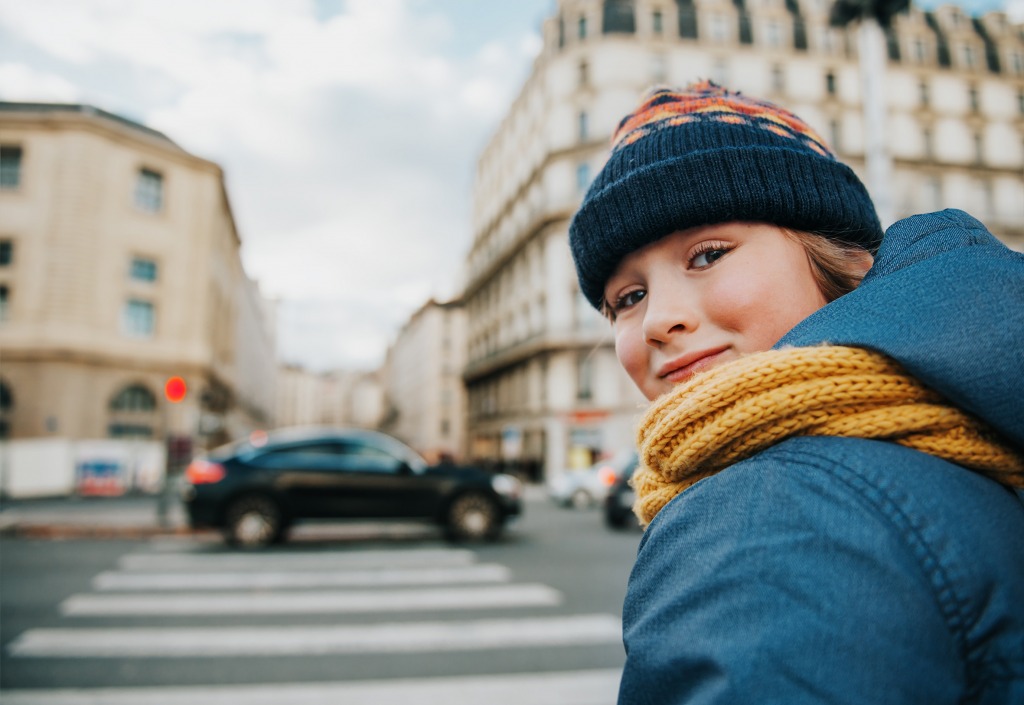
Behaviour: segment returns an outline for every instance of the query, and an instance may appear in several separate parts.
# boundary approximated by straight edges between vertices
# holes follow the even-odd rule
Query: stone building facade
[[[146,440],[162,443],[169,436],[190,437],[196,447],[213,445],[274,424],[276,357],[274,309],[243,269],[239,254],[240,242],[220,166],[185,151],[161,133],[118,116],[84,105],[1,103],[0,112],[0,228],[2,312],[0,323],[0,388],[3,398],[2,436],[13,441],[36,438]],[[188,390],[182,403],[170,404],[164,396],[165,381],[174,375],[184,378]]]
[[[398,333],[388,352],[385,364],[386,406],[381,428],[408,444],[433,463],[445,458],[460,460],[466,458],[466,389],[461,376],[466,360],[466,312],[460,300],[441,302],[430,300],[414,313]]]
[[[541,464],[547,476],[630,445],[642,400],[616,362],[608,324],[580,297],[567,245],[568,223],[590,181],[606,160],[611,131],[652,84],[682,85],[703,78],[783,105],[806,119],[863,178],[865,162],[862,89],[854,28],[832,28],[827,20],[832,0],[559,0],[555,14],[543,24],[543,48],[516,100],[480,157],[475,178],[473,242],[466,259],[469,357],[464,375],[469,397],[469,449],[475,456],[516,464]],[[945,6],[931,13],[915,8],[897,16],[886,36],[888,59],[884,89],[888,128],[885,140],[892,159],[891,200],[894,218],[950,206],[975,214],[1012,247],[1024,248],[1024,35],[1001,12],[970,18],[960,8]]]

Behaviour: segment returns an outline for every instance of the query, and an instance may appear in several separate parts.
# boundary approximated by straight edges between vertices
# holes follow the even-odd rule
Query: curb
[[[201,536],[210,533],[194,531],[186,527],[152,527],[96,525],[18,524],[14,523],[0,528],[0,536],[7,538],[50,539],[135,539],[165,536]]]

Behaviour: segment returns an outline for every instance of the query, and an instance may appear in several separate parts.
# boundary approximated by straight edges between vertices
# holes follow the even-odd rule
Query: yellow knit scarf
[[[645,525],[676,495],[700,480],[791,436],[838,436],[887,440],[934,455],[971,469],[1008,486],[1024,487],[1024,454],[997,439],[987,425],[956,408],[902,370],[898,364],[882,354],[855,348],[829,346],[775,350],[753,354],[696,376],[655,401],[638,428],[639,467],[631,482],[638,496],[633,510]]]

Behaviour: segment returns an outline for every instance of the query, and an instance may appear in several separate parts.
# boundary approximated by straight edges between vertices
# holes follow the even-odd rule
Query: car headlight
[[[498,494],[512,498],[518,498],[522,492],[522,484],[518,479],[510,475],[504,474],[497,474],[491,478],[491,483],[492,487]]]

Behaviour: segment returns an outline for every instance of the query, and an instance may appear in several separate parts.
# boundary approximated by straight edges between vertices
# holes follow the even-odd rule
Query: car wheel
[[[276,503],[268,497],[257,495],[250,495],[235,500],[229,507],[226,514],[226,538],[231,545],[247,548],[263,547],[281,539],[284,534],[284,523],[281,511]]]
[[[470,540],[495,539],[500,532],[502,523],[498,506],[491,498],[479,493],[468,493],[457,497],[450,505],[447,516],[447,522],[448,534],[451,539],[459,541]]]
[[[593,500],[590,494],[585,489],[577,489],[572,495],[570,499],[572,507],[579,510],[589,509],[593,505]]]
[[[618,513],[608,512],[606,514],[606,524],[613,529],[624,529],[626,522],[624,515]]]

